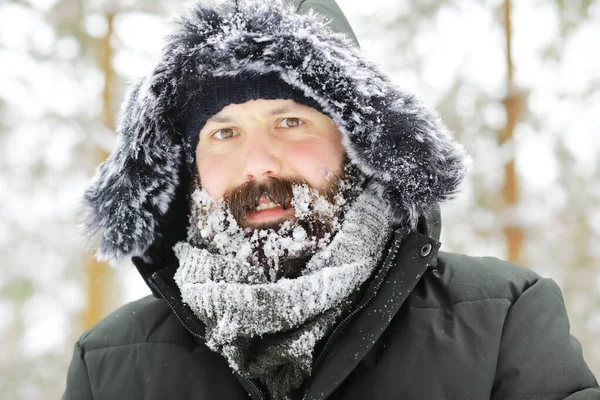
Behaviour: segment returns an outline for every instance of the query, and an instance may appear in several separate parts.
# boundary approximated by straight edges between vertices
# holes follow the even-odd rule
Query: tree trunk
[[[504,166],[505,178],[502,190],[503,206],[506,214],[509,218],[504,225],[504,233],[507,245],[507,257],[509,261],[519,264],[521,264],[521,250],[524,238],[524,234],[522,228],[517,224],[514,211],[516,210],[519,201],[518,178],[515,166],[515,160],[514,149],[510,158]],[[503,102],[506,114],[506,125],[500,135],[500,145],[509,143],[513,140],[514,130],[519,120],[523,103],[523,95],[515,88],[514,79],[514,72],[512,56],[511,7],[511,0],[504,0],[504,25],[506,49],[507,79],[507,95]]]
[[[108,293],[114,289],[113,281],[114,277],[111,268],[105,263],[97,261],[91,254],[87,256],[86,267],[87,265],[87,290],[88,298],[87,307],[83,316],[83,328],[88,329],[105,315],[108,307]],[[104,79],[104,84],[102,96],[103,101],[102,116],[102,122],[111,132],[115,130],[116,122],[116,118],[112,101],[115,76],[111,63],[112,56],[113,52],[111,42],[113,35],[113,30],[114,12],[107,12],[105,15],[107,23],[107,30],[105,36],[98,42],[98,65],[103,73]],[[96,147],[95,154],[98,163],[104,161],[108,155],[102,148]]]

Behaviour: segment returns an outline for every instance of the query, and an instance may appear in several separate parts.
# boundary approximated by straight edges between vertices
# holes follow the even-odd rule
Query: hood
[[[87,211],[86,232],[96,243],[99,258],[117,262],[128,257],[140,257],[147,262],[160,262],[165,257],[172,257],[172,247],[177,241],[184,240],[188,221],[186,195],[189,180],[182,137],[182,115],[187,103],[211,76],[235,76],[242,73],[275,73],[284,81],[317,102],[339,127],[349,159],[377,184],[380,193],[390,205],[405,214],[414,230],[418,229],[420,217],[431,214],[439,216],[438,205],[455,194],[466,172],[467,157],[434,112],[426,107],[413,95],[393,85],[388,77],[362,55],[350,27],[334,1],[293,1],[272,0],[248,1],[240,0],[219,5],[204,1],[194,4],[176,23],[176,28],[167,40],[158,63],[151,73],[134,84],[122,106],[118,130],[120,140],[116,149],[98,169],[96,176],[84,194],[84,205]]]

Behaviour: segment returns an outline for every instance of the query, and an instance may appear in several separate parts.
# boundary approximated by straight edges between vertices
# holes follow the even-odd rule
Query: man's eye
[[[303,124],[304,123],[301,119],[292,117],[290,118],[284,118],[278,123],[277,127],[286,128],[294,128],[299,126]]]
[[[234,130],[230,128],[226,128],[218,130],[217,131],[213,133],[212,137],[217,139],[218,140],[225,140],[238,135],[238,133]]]

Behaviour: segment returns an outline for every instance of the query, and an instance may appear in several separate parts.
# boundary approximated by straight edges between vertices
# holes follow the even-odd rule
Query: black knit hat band
[[[195,152],[199,138],[199,134],[208,119],[218,113],[225,107],[231,104],[242,104],[248,101],[258,99],[273,100],[277,99],[292,100],[297,103],[311,107],[323,113],[319,104],[314,100],[305,96],[302,92],[286,83],[273,73],[261,75],[223,76],[215,77],[208,81],[204,81],[202,90],[193,97],[186,109],[183,123],[184,133],[184,146],[186,154],[186,162],[191,172],[194,168],[195,162]]]

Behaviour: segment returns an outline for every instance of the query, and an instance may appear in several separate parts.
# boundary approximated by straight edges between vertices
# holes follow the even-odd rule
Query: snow
[[[282,258],[292,258],[308,251],[315,251],[324,247],[328,242],[330,238],[329,234],[319,238],[313,236],[309,236],[304,227],[298,224],[298,220],[331,221],[331,232],[335,232],[338,228],[336,216],[345,202],[342,196],[336,196],[334,203],[330,203],[318,190],[310,188],[306,185],[294,185],[291,203],[295,212],[295,220],[284,221],[278,229],[250,229],[240,227],[223,199],[217,201],[203,188],[197,188],[192,194],[193,211],[190,225],[188,229],[188,241],[202,243],[212,251],[226,257],[232,262],[242,262],[248,264],[256,264],[264,261],[273,274],[278,270]],[[262,249],[261,257],[257,252]],[[275,280],[275,274],[270,279]]]
[[[175,280],[181,291],[183,300],[207,325],[207,345],[216,350],[240,337],[251,337],[290,330],[317,316],[341,306],[371,274],[382,254],[384,246],[391,234],[392,217],[383,200],[373,195],[373,190],[365,190],[350,206],[340,227],[329,243],[322,240],[299,277],[290,279],[284,277],[277,280],[260,265],[253,264],[251,259],[236,258],[237,244],[223,248],[218,245],[211,247],[210,242],[198,247],[182,241],[174,247],[180,266],[175,275]],[[277,261],[282,249],[294,253],[298,245],[303,248],[315,244],[315,238],[308,239],[303,232],[296,227],[290,236],[281,236],[275,231],[262,232],[268,240],[264,243],[269,259]],[[203,193],[195,193],[194,200],[210,200],[209,204],[202,202],[196,206],[206,213],[202,219],[210,224],[211,233],[206,238],[215,239],[214,231],[223,232],[230,228],[222,222],[230,216],[224,216],[221,202],[210,201],[211,197]],[[312,347],[323,333],[318,326],[310,334],[300,336],[289,351],[310,354]],[[295,204],[304,206],[315,203],[315,192],[301,187],[294,198]],[[257,229],[249,237],[236,226],[232,238],[233,242],[244,241],[246,246],[255,247],[254,238],[260,236]]]

